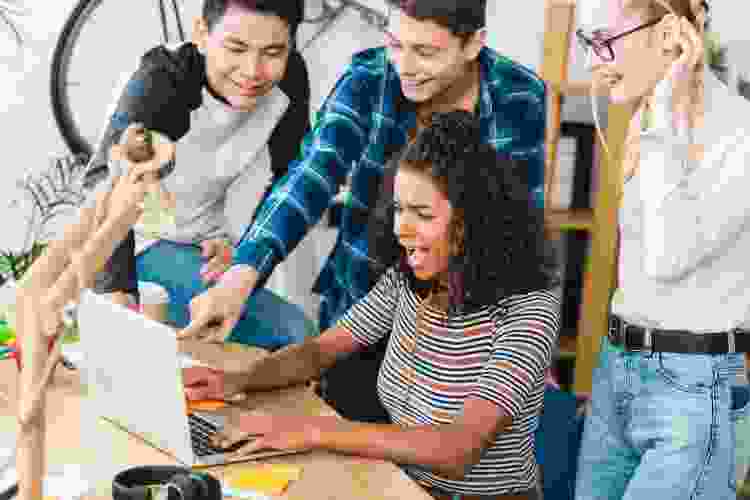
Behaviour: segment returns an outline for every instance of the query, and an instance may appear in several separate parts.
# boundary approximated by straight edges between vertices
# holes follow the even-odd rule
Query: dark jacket
[[[140,66],[127,83],[107,126],[103,139],[92,157],[87,174],[87,184],[92,186],[107,176],[107,161],[110,147],[118,142],[122,133],[130,123],[141,122],[148,128],[161,132],[175,142],[187,133],[190,127],[190,113],[202,105],[202,90],[207,84],[205,58],[191,42],[185,42],[174,50],[161,45],[150,50],[142,57]],[[289,164],[298,154],[303,137],[310,129],[310,84],[306,64],[301,54],[295,49],[290,54],[286,72],[279,86],[290,100],[289,106],[272,133],[269,142],[273,179],[266,190],[266,197],[274,184],[286,174]],[[131,230],[96,278],[96,291],[103,293],[120,291],[137,295],[137,277],[135,263],[135,235]],[[248,225],[256,217],[248,218]]]

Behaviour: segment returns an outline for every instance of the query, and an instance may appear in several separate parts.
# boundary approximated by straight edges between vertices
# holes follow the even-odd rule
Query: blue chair
[[[583,430],[584,416],[578,416],[577,409],[581,401],[573,394],[550,387],[546,387],[544,398],[544,405],[535,437],[536,457],[542,471],[542,488],[545,500],[573,500],[576,476],[577,464]]]

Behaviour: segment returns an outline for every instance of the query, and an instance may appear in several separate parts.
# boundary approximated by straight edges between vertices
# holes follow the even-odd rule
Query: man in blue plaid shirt
[[[290,165],[289,171],[258,210],[256,218],[235,250],[233,265],[218,284],[191,301],[191,322],[182,335],[221,340],[227,337],[242,313],[246,298],[263,283],[273,270],[295,247],[331,205],[343,183],[348,183],[349,194],[341,211],[340,231],[333,251],[315,285],[314,292],[321,295],[320,328],[325,330],[370,290],[366,220],[369,209],[373,206],[388,158],[406,144],[411,133],[428,123],[431,112],[460,108],[478,114],[484,139],[499,151],[527,162],[526,178],[532,197],[538,205],[543,205],[545,110],[546,90],[543,81],[531,71],[485,46],[486,0],[389,0],[391,7],[385,47],[369,49],[355,55],[319,111],[313,130],[304,139],[301,156]],[[345,418],[363,421],[387,421],[387,415],[378,402],[374,384],[386,342],[337,363],[325,373],[323,384],[325,399]]]

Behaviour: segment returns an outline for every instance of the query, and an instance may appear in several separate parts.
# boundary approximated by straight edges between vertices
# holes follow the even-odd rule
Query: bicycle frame
[[[165,44],[169,42],[169,36],[167,28],[167,24],[165,8],[164,3],[165,0],[159,0],[159,11],[160,15],[163,34],[163,39]],[[179,10],[177,5],[176,0],[171,0],[172,8],[175,18],[177,24],[179,40],[181,42],[185,41],[185,35],[182,26]]]

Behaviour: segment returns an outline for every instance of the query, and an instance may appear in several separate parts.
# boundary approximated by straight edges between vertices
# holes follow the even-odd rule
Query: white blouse
[[[670,105],[671,87],[665,79],[657,87],[653,126],[641,134],[641,164],[638,172],[624,187],[623,202],[619,212],[621,235],[619,261],[620,287],[613,297],[612,312],[635,324],[661,329],[685,329],[700,333],[721,331],[740,326],[750,327],[750,226],[746,225],[750,218],[750,102],[733,93],[710,71],[705,72],[705,125],[693,132],[695,141],[705,145],[705,153],[700,161],[688,159],[688,134],[673,129]]]

